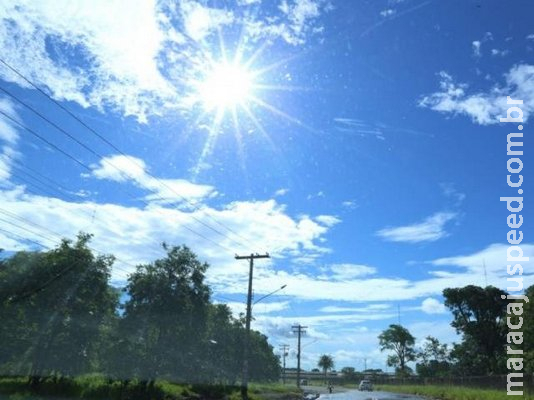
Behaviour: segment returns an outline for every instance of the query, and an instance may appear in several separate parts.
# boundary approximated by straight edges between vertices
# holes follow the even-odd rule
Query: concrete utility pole
[[[300,325],[296,325],[292,326],[293,331],[294,333],[298,333],[298,339],[297,360],[297,387],[300,388],[300,372],[301,350],[301,335],[305,333],[305,328],[306,330],[307,326],[303,326],[299,324]]]
[[[248,259],[250,263],[249,266],[249,271],[248,294],[247,298],[246,321],[246,328],[244,344],[243,355],[242,377],[241,388],[241,393],[243,400],[248,400],[248,374],[249,364],[248,360],[249,354],[250,332],[251,315],[252,297],[253,268],[254,264],[254,259],[266,258],[270,258],[269,254],[261,255],[257,253],[255,254],[251,254],[247,256],[235,256],[236,260]]]
[[[282,374],[283,384],[287,383],[286,382],[286,357],[288,353],[289,345],[285,344],[283,344],[279,346],[281,351],[282,351],[283,365],[283,370]]]

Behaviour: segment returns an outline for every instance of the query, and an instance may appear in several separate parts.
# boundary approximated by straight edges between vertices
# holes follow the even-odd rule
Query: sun
[[[214,64],[206,74],[204,78],[198,85],[198,95],[203,107],[207,112],[214,111],[222,112],[227,111],[234,111],[239,106],[245,107],[252,97],[253,87],[254,87],[253,74],[242,65],[235,63],[222,62],[218,64]]]

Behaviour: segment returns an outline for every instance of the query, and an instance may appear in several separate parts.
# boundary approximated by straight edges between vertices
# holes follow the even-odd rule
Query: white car
[[[370,380],[362,380],[359,385],[359,390],[362,391],[373,391],[373,386]]]

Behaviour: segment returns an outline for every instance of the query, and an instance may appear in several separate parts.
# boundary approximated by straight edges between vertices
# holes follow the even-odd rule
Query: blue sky
[[[120,286],[135,263],[162,256],[159,243],[186,244],[212,265],[208,276],[216,301],[229,303],[237,314],[245,308],[247,262],[234,260],[234,254],[270,251],[271,261],[257,260],[254,285],[256,299],[286,284],[287,288],[255,305],[253,326],[268,335],[272,345],[291,344],[288,366],[295,364],[296,339],[289,334],[292,323],[309,326],[303,353],[305,367],[314,368],[320,353],[332,353],[338,368],[345,366],[384,368],[386,355],[377,351],[377,334],[400,319],[420,341],[430,333],[447,342],[457,340],[441,296],[443,288],[473,284],[506,287],[506,209],[499,197],[516,195],[506,184],[506,136],[516,125],[497,122],[505,115],[507,95],[524,100],[524,253],[534,257],[529,193],[534,170],[528,162],[532,141],[528,123],[534,108],[534,32],[530,23],[534,7],[529,1],[504,2],[388,0],[381,1],[247,0],[206,2],[183,0],[176,2],[0,2],[0,145],[0,247],[10,251],[51,246],[81,230],[95,234],[93,249],[118,256],[112,279]],[[525,286],[534,283],[531,274],[525,274]],[[31,86],[30,82],[48,94],[56,103]],[[86,126],[59,107],[73,112]],[[32,111],[36,111],[57,126],[51,125]]]

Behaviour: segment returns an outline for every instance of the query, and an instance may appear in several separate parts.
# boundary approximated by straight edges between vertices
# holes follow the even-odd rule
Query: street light
[[[266,298],[286,288],[287,287],[286,283],[279,288],[270,293],[267,294],[261,297],[255,301],[254,301],[253,305],[257,304],[257,303]]]

